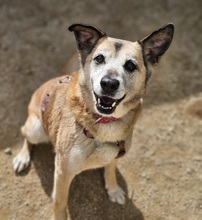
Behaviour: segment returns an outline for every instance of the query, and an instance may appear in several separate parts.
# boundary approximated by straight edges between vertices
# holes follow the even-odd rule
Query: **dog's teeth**
[[[97,101],[98,101],[98,103],[99,105],[101,101],[99,97]]]
[[[115,107],[116,103],[115,101],[112,105],[112,107]]]
[[[104,109],[112,109],[112,107],[106,107],[99,104],[98,106]]]

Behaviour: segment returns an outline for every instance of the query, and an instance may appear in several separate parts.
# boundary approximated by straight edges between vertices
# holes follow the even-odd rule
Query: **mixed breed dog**
[[[89,25],[81,24],[74,24],[69,27],[69,31],[74,32],[80,57],[80,69],[70,75],[60,76],[50,80],[36,90],[31,99],[28,109],[28,116],[24,125],[21,129],[24,139],[23,147],[13,161],[13,167],[16,172],[20,172],[25,169],[30,165],[30,155],[33,144],[50,141],[54,145],[56,154],[55,159],[54,187],[52,195],[53,199],[53,220],[66,220],[69,216],[68,212],[67,199],[71,182],[74,177],[84,170],[101,167],[105,167],[104,175],[107,192],[111,201],[124,205],[125,199],[125,194],[122,188],[117,184],[116,175],[116,164],[119,158],[127,154],[131,146],[133,129],[135,123],[141,113],[142,105],[147,83],[152,71],[152,66],[158,63],[161,57],[169,47],[173,38],[174,28],[173,24],[169,24],[152,33],[144,39],[133,42],[108,37],[104,32],[97,28]]]

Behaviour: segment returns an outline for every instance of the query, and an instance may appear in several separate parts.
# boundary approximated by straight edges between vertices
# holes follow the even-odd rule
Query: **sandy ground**
[[[28,0],[24,1],[0,0],[0,118],[1,122],[0,131],[0,220],[50,220],[51,204],[50,196],[53,184],[54,154],[50,145],[40,145],[35,147],[32,156],[33,161],[29,170],[17,177],[12,169],[12,160],[19,150],[22,144],[22,138],[20,134],[20,127],[25,121],[28,102],[33,91],[43,82],[57,74],[76,50],[73,34],[67,31],[67,27],[74,22],[92,23],[102,29],[111,36],[130,40],[134,40],[144,37],[151,32],[169,22],[174,22],[176,29],[173,44],[156,68],[149,83],[142,116],[135,127],[133,144],[129,155],[120,160],[118,172],[118,180],[127,193],[126,205],[120,206],[109,202],[103,186],[103,169],[87,171],[77,176],[72,183],[69,201],[70,205],[70,211],[73,220],[202,220],[202,73],[202,51],[201,47],[202,37],[202,1],[174,0],[156,1],[152,0],[114,1],[104,0],[100,1],[46,0]],[[4,153],[7,148],[11,148],[11,154]]]

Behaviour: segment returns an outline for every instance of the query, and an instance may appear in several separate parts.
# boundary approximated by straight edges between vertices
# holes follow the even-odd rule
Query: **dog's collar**
[[[98,123],[106,123],[113,122],[119,120],[119,118],[111,117],[104,117],[98,114],[95,114],[96,121],[96,125]]]
[[[114,158],[117,159],[124,156],[126,152],[125,149],[125,141],[117,141],[116,143],[115,141],[115,145],[119,148],[119,151],[116,157]],[[86,137],[93,139],[94,139],[94,137],[85,127],[83,130],[83,134],[84,133]]]

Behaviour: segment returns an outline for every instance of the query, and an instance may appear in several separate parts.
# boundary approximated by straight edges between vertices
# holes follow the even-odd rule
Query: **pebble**
[[[200,156],[195,156],[192,160],[192,161],[201,162],[202,161],[202,157]]]
[[[10,155],[12,154],[11,148],[6,148],[4,151],[5,154]]]

